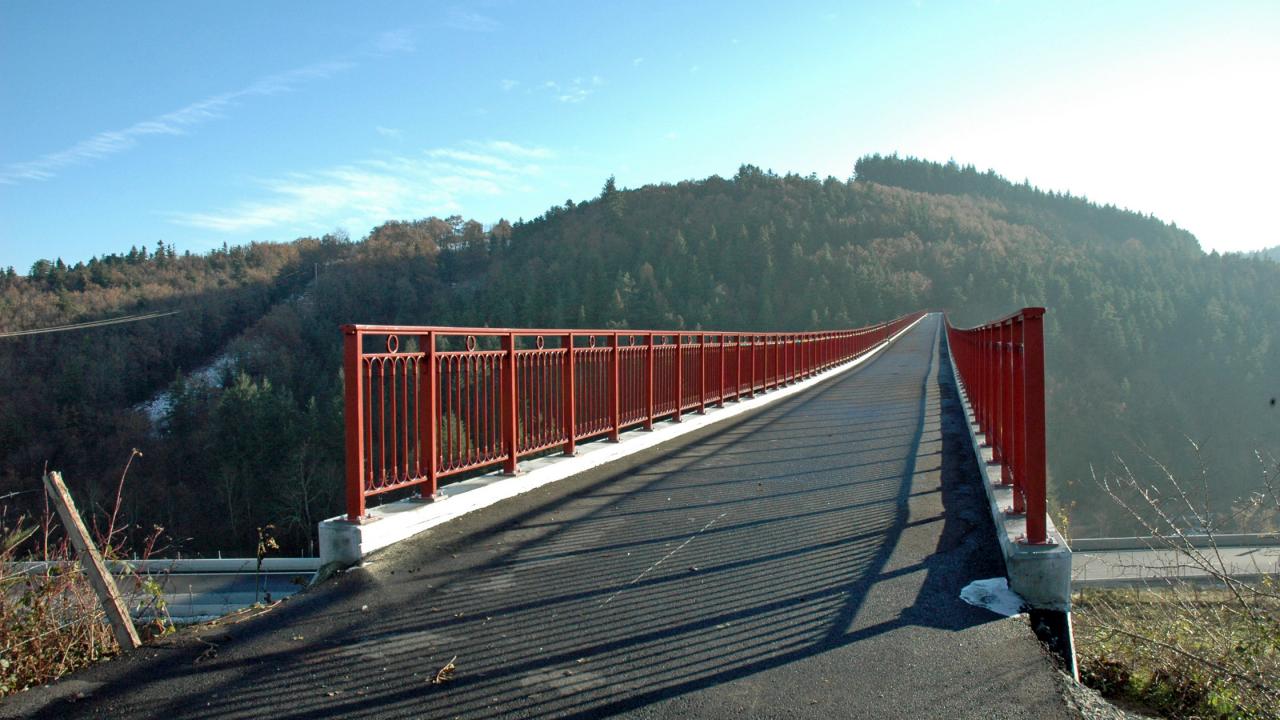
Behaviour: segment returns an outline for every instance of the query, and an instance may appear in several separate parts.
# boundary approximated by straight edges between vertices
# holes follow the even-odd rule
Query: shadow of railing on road
[[[902,338],[908,352],[883,355],[857,372],[780,403],[716,433],[454,542],[443,528],[437,546],[421,564],[396,561],[396,577],[379,570],[357,572],[329,591],[307,598],[236,640],[243,649],[204,664],[217,677],[202,691],[167,706],[130,709],[155,715],[389,717],[593,717],[618,712],[775,668],[911,624],[957,630],[995,618],[974,608],[937,612],[939,602],[953,604],[968,575],[989,569],[954,566],[957,554],[973,554],[978,522],[956,506],[972,501],[960,481],[947,480],[948,465],[965,456],[947,435],[944,412],[956,412],[947,363],[924,351],[936,339],[936,326]],[[936,553],[919,564],[885,570],[909,522],[910,499],[930,495],[935,470],[942,470],[942,516],[923,519],[943,522]],[[896,617],[860,626],[863,603],[875,585],[916,572],[926,573],[914,604]],[[296,648],[252,653],[257,634],[299,633]],[[845,454],[811,454],[814,428],[834,428]],[[380,586],[410,588],[412,600],[381,604],[367,591]],[[904,366],[922,378],[917,385],[878,382]],[[439,686],[430,682],[435,672],[457,655],[455,679]],[[129,708],[127,685],[109,691],[114,708]],[[728,449],[764,445],[768,454]],[[142,687],[156,678],[137,677],[132,683]],[[877,433],[849,432],[871,424]]]

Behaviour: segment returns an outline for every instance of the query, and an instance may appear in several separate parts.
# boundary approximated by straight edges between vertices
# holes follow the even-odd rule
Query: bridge
[[[1042,310],[1031,308],[979,328],[958,331],[933,312],[845,332],[784,334],[346,326],[347,514],[322,524],[321,548],[328,567],[355,566],[257,618],[199,629],[0,706],[0,713],[45,717],[933,717],[1076,717],[1062,694],[1060,673],[1023,618],[1006,618],[960,598],[977,581],[1006,577],[1040,626],[1069,609],[1070,555],[1045,515]]]

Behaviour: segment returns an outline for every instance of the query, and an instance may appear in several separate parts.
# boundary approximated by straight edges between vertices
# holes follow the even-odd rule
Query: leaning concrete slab
[[[998,541],[1005,559],[1010,588],[1019,594],[1032,608],[1041,610],[1070,611],[1072,552],[1050,518],[1046,518],[1048,536],[1051,542],[1045,545],[1029,545],[1025,543],[1025,516],[1008,512],[1013,506],[1013,488],[1001,484],[1001,464],[992,460],[992,447],[982,445],[984,437],[978,425],[964,385],[953,359],[951,363],[969,431],[970,441],[988,499]]]
[[[705,414],[686,414],[680,422],[668,420],[656,424],[653,431],[637,429],[622,433],[617,443],[599,441],[579,444],[575,456],[552,455],[521,462],[519,475],[509,476],[500,471],[443,486],[435,503],[412,499],[390,503],[369,509],[367,519],[359,523],[349,522],[344,515],[328,519],[319,524],[320,566],[359,564],[371,553],[463,515],[661,444],[686,434],[768,405],[826,382],[868,362],[917,325],[926,315],[904,328],[874,350],[848,363],[806,380],[716,408],[708,407]]]

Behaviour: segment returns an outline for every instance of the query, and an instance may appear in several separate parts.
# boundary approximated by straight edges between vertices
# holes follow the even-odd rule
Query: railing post
[[[1004,331],[1004,323],[999,323],[990,329],[992,344],[992,374],[995,379],[992,388],[992,447],[993,461],[1001,464],[1002,478],[1005,471],[1005,451],[1003,434],[1006,426],[1003,414],[1005,388],[1002,379],[1004,375],[1004,351],[1003,347]]]
[[[795,384],[796,380],[800,378],[800,336],[787,336],[787,384]]]
[[[734,336],[735,353],[734,374],[734,381],[733,385],[735,402],[740,401],[743,387],[744,347],[741,333]]]
[[[365,471],[364,442],[364,396],[362,363],[362,334],[352,326],[346,326],[342,329],[344,337],[344,404],[346,456],[345,461],[347,520],[358,521],[365,515],[364,479]]]
[[[619,438],[621,421],[620,416],[620,334],[615,331],[612,336],[610,371],[611,378],[610,389],[610,402],[609,407],[611,422],[611,428],[609,438],[612,442],[618,442]]]
[[[980,400],[980,412],[981,418],[980,423],[984,437],[982,445],[986,447],[991,447],[993,441],[990,418],[990,399],[992,392],[992,375],[991,371],[990,334],[989,328],[984,328],[979,331],[981,357],[980,366],[982,381],[982,392]]]
[[[505,353],[503,369],[502,398],[502,407],[501,412],[503,427],[503,434],[508,453],[504,463],[504,472],[508,475],[518,475],[518,413],[516,351],[516,337],[514,332],[508,332],[503,338],[503,349]]]
[[[646,358],[647,368],[647,381],[646,385],[647,395],[647,415],[644,427],[645,430],[653,430],[655,410],[655,351],[654,332],[649,332]]]
[[[721,367],[721,373],[719,373],[721,390],[719,393],[719,399],[716,403],[716,407],[724,407],[724,374],[728,365],[728,360],[724,359],[724,333],[721,333],[721,348],[719,348],[719,354],[721,354],[721,361],[718,362]]]
[[[418,474],[427,477],[426,485],[420,486],[420,496],[424,498],[436,498],[438,490],[438,446],[439,420],[436,414],[438,405],[437,401],[438,383],[435,349],[436,338],[434,331],[419,336],[420,349],[424,354],[421,363],[425,363],[425,370],[420,364],[417,383],[418,407],[417,411],[419,438],[418,463]]]
[[[707,369],[706,354],[706,334],[699,334],[699,364],[700,368],[699,377],[700,392],[699,409],[699,414],[705,414],[706,404]]]
[[[1001,381],[1002,391],[1001,413],[1002,417],[1000,438],[1003,459],[1002,472],[1002,484],[1009,486],[1014,484],[1013,476],[1017,470],[1015,452],[1017,428],[1021,423],[1015,413],[1013,381],[1016,358],[1014,351],[1014,326],[1017,320],[1011,320],[1001,324],[1002,346]]]
[[[771,353],[770,340],[768,335],[762,335],[759,337],[760,343],[760,393],[766,393],[770,388],[770,375]]]
[[[792,384],[797,381],[798,377],[799,343],[799,337],[795,335],[789,335],[788,338],[786,351],[788,370],[787,377],[788,381],[787,384]]]
[[[1043,308],[1028,308],[1023,312],[1024,339],[1026,430],[1027,438],[1025,494],[1026,498],[1026,527],[1028,544],[1045,544],[1047,540],[1046,514],[1045,400],[1043,334]]]
[[[683,337],[680,333],[676,333],[675,338],[675,384],[676,390],[675,394],[676,400],[673,420],[676,422],[682,422],[683,393],[683,384],[684,376],[683,367],[684,363],[683,350]]]
[[[562,343],[566,350],[565,362],[562,368],[562,390],[563,414],[566,438],[563,448],[564,455],[572,456],[576,454],[576,396],[574,334],[570,333],[563,336]]]
[[[774,336],[775,340],[774,349],[775,354],[774,373],[774,390],[782,385],[783,380],[784,358],[783,337],[780,333]]]
[[[779,386],[790,385],[793,372],[794,360],[793,362],[794,339],[791,335],[780,335],[779,338],[781,355],[780,360],[781,376]]]
[[[750,342],[750,373],[749,396],[755,398],[756,359],[756,352],[757,336],[752,334]]]
[[[767,391],[771,389],[771,384],[773,376],[770,373],[770,364],[771,359],[774,367],[774,375],[776,375],[777,356],[775,348],[771,348],[770,343],[770,335],[763,336],[762,357],[762,391]]]
[[[1019,316],[1011,326],[1011,340],[1013,356],[1010,371],[1010,382],[1012,406],[1012,416],[1015,426],[1012,436],[1012,458],[1011,463],[1013,475],[1013,504],[1010,510],[1015,514],[1024,514],[1026,510],[1025,490],[1027,429],[1026,424],[1025,389],[1025,322]]]

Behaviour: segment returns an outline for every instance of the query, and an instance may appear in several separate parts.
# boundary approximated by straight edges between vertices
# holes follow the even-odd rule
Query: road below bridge
[[[931,315],[871,362],[794,397],[446,524],[375,555],[363,567],[326,582],[252,621],[203,629],[77,675],[56,687],[13,698],[0,711],[59,718],[224,717],[496,718],[501,717],[772,718],[1071,717],[1058,674],[1023,619],[1000,617],[959,600],[966,583],[1004,574],[935,315]],[[456,668],[447,682],[432,682],[450,660]]]

